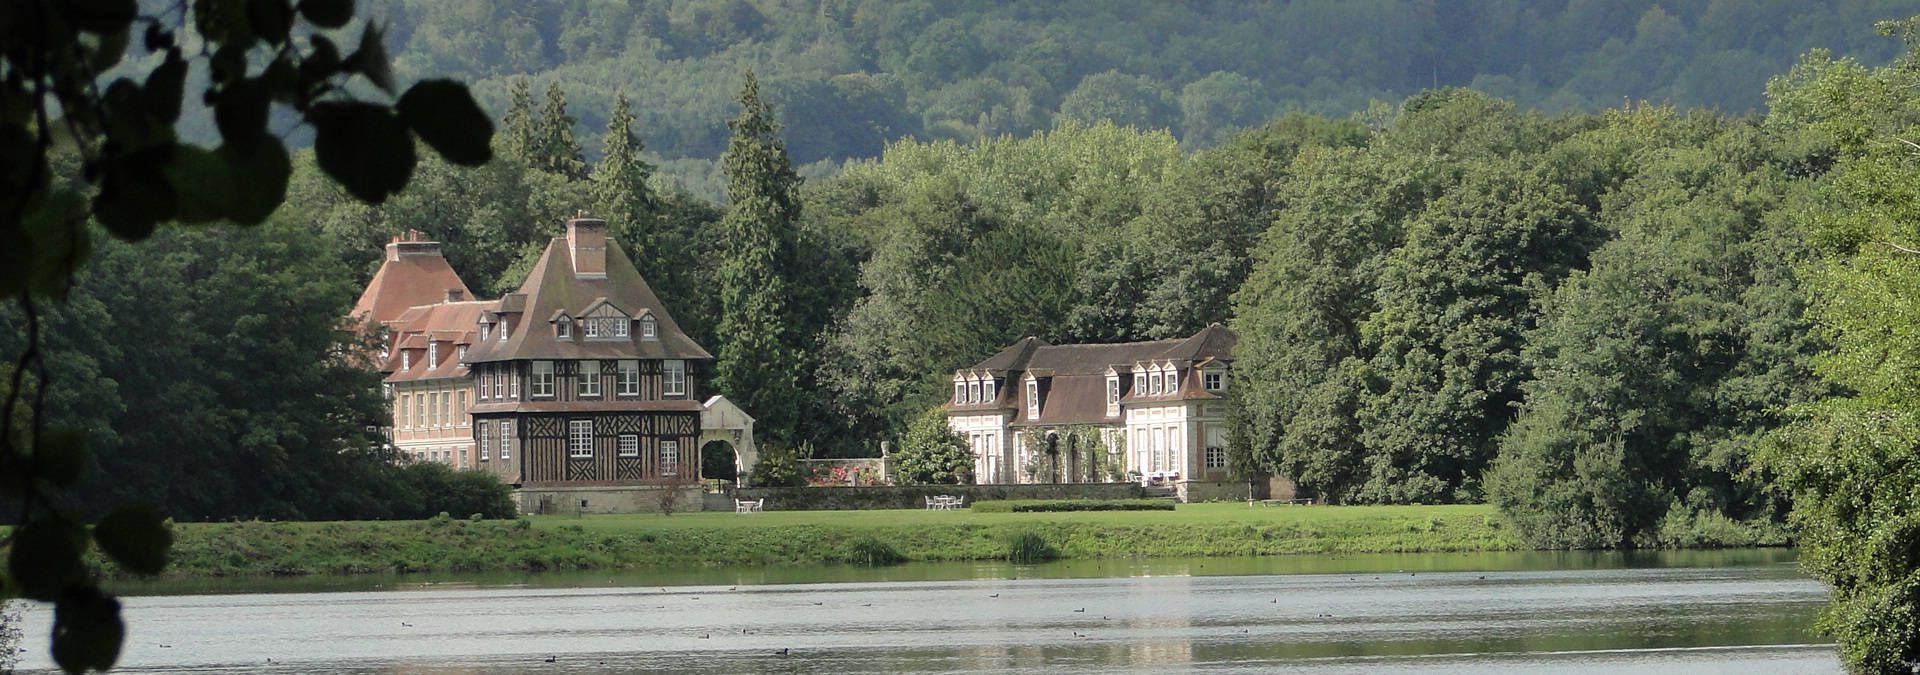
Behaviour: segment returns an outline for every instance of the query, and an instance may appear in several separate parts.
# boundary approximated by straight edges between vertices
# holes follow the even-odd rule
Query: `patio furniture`
[[[756,500],[736,500],[736,514],[743,514],[763,511],[765,499],[761,498]]]

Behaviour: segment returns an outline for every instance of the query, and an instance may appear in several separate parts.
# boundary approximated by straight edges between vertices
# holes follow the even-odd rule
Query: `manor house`
[[[1036,337],[1023,338],[983,361],[953,373],[953,396],[945,406],[950,427],[966,438],[975,455],[974,482],[983,484],[1133,481],[1170,486],[1182,500],[1246,498],[1246,485],[1227,476],[1225,394],[1230,384],[1236,333],[1216,323],[1187,338],[1115,344],[1052,345]]]
[[[718,439],[733,447],[737,464],[752,466],[751,417],[707,389],[713,357],[681,330],[619,245],[606,237],[606,222],[582,216],[568,221],[564,235],[552,239],[520,288],[495,301],[472,301],[436,245],[414,232],[389,244],[386,258],[357,306],[355,315],[388,329],[380,365],[392,410],[391,436],[396,448],[416,459],[489,472],[515,487],[522,511],[626,511],[647,509],[645,490],[688,490],[698,482],[701,444]]]

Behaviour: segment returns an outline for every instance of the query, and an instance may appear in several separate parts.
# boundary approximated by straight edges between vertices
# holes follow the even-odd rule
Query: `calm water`
[[[124,588],[130,629],[121,663],[128,672],[595,673],[640,671],[785,673],[1218,671],[1223,672],[1710,672],[1839,672],[1832,648],[1806,628],[1825,599],[1824,588],[1796,572],[1790,551],[1740,551],[1654,554],[1480,554],[1081,562],[1019,567],[993,564],[916,564],[875,571],[847,567],[700,571],[671,574],[498,576],[436,579],[354,578]],[[45,668],[47,609],[29,610],[26,668]]]

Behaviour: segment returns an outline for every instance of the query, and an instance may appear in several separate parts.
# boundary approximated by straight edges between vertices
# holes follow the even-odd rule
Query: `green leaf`
[[[124,638],[125,626],[120,614],[121,606],[118,600],[89,585],[77,588],[62,596],[56,605],[52,641],[52,650],[55,662],[66,672],[79,673],[90,669],[104,671],[112,668],[117,660]]]
[[[247,7],[247,14],[249,26],[252,32],[271,43],[278,44],[283,42],[287,39],[291,26],[293,11],[287,0],[249,0]]]
[[[62,5],[66,7],[69,18],[79,29],[98,34],[105,34],[125,30],[138,14],[137,0],[70,0]]]
[[[415,84],[401,97],[396,106],[401,118],[416,134],[445,159],[455,164],[469,166],[483,165],[492,158],[491,143],[493,127],[489,118],[472,99],[465,85],[449,80],[427,80]]]
[[[179,198],[175,219],[188,223],[204,223],[222,220],[251,225],[261,223],[276,210],[284,200],[291,168],[287,153],[277,138],[262,132],[250,143],[224,145],[212,151],[192,146],[181,146],[166,168],[167,179]]]
[[[64,520],[41,519],[29,522],[15,531],[8,561],[9,576],[19,585],[22,595],[31,599],[51,602],[59,598],[69,584],[84,578],[81,559],[85,543],[84,534],[75,524]]]
[[[350,102],[315,105],[307,117],[315,128],[315,156],[320,167],[359,200],[372,204],[382,203],[387,197],[405,187],[416,161],[411,134],[397,116],[385,107],[366,103]]]
[[[383,31],[376,25],[370,22],[366,26],[359,44],[355,52],[347,57],[342,64],[343,68],[363,75],[383,91],[391,94],[394,87],[391,72],[390,60],[384,48]]]
[[[184,81],[187,70],[185,61],[180,57],[178,48],[169,48],[163,61],[147,78],[142,98],[142,102],[149,116],[165,125],[173,125],[179,118]]]
[[[140,574],[152,575],[160,573],[165,567],[172,542],[171,530],[161,513],[149,505],[138,504],[120,507],[99,521],[94,528],[94,538],[104,552],[123,567]]]
[[[215,121],[224,142],[229,145],[248,145],[266,134],[268,114],[269,93],[266,85],[258,79],[244,78],[235,81],[221,89],[214,103]]]
[[[177,207],[177,195],[161,170],[178,146],[167,144],[150,147],[103,162],[100,192],[94,198],[93,209],[96,219],[112,233],[124,239],[138,241],[150,235],[158,222],[172,217]]]
[[[338,28],[345,25],[352,18],[353,4],[352,0],[303,0],[300,4],[300,13],[307,21],[324,28]]]
[[[35,445],[33,466],[38,476],[58,486],[70,486],[78,481],[88,461],[85,432],[71,428],[53,428],[46,431],[39,436]]]

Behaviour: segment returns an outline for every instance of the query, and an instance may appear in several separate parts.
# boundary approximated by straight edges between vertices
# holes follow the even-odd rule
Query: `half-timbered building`
[[[474,341],[464,354],[475,392],[471,426],[476,466],[524,489],[676,485],[694,482],[698,475],[703,403],[712,356],[683,333],[621,247],[607,238],[605,221],[583,217],[568,221],[564,236],[553,238],[521,287],[475,317]]]

